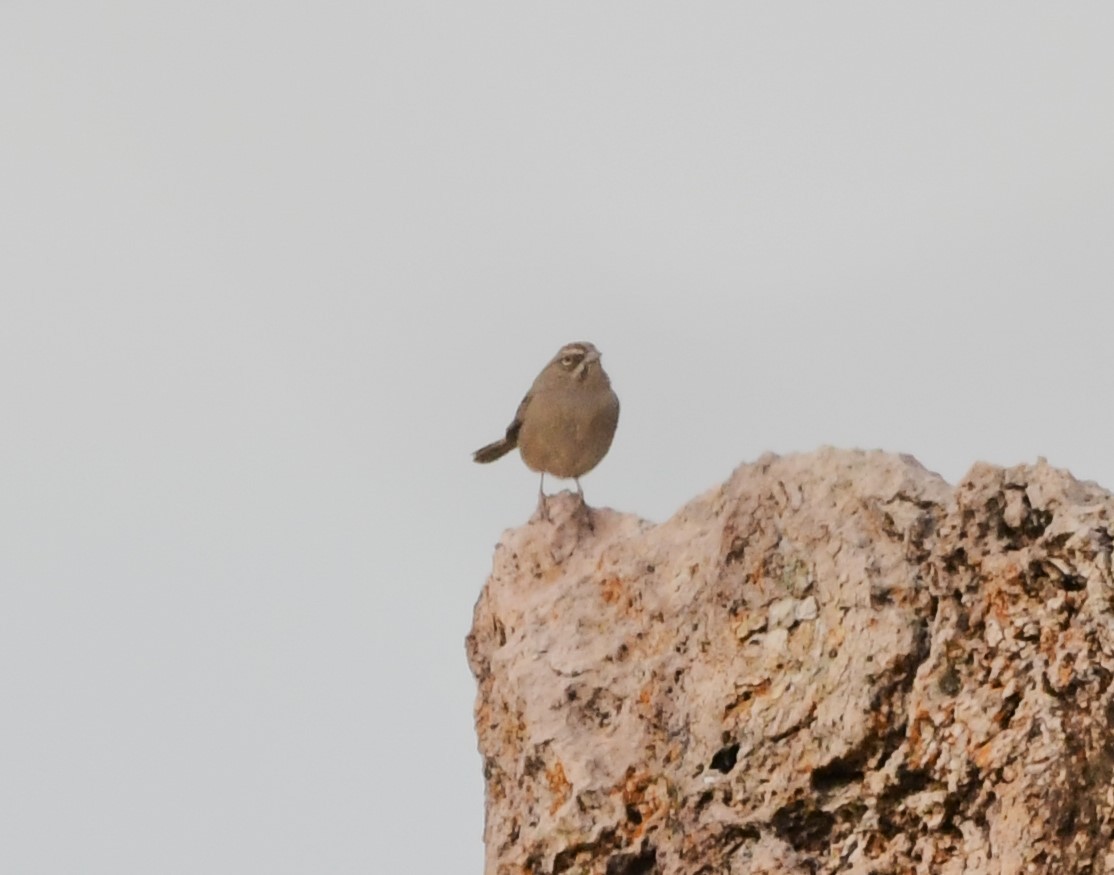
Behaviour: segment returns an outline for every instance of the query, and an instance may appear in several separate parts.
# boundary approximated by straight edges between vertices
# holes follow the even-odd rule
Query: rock
[[[490,875],[689,873],[1114,872],[1114,621],[1110,556],[1114,496],[1044,464],[1005,469],[978,464],[955,489],[908,457],[826,449],[809,455],[761,458],[659,525],[604,509],[584,517],[571,493],[550,500],[551,522],[535,521],[503,536],[466,645],[478,686],[475,717],[486,782],[486,872]]]

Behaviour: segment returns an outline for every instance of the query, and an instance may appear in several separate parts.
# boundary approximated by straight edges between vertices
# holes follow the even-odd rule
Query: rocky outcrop
[[[701,873],[1114,873],[1114,581],[1110,570],[1114,496],[1044,464],[1004,469],[979,464],[954,488],[906,456],[825,450],[746,465],[660,526],[602,509],[586,521],[569,493],[551,500],[551,522],[534,521],[503,536],[466,645],[478,688],[475,717],[486,782],[486,871],[489,875]]]

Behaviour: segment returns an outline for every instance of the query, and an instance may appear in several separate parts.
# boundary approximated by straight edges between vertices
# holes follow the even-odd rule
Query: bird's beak
[[[590,363],[599,361],[601,357],[598,350],[592,349],[586,354],[585,360]]]

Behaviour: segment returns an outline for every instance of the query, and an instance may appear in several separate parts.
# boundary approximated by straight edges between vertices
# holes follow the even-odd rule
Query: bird
[[[582,341],[565,344],[541,371],[520,403],[513,419],[502,438],[475,451],[472,458],[478,463],[491,463],[517,447],[525,464],[541,476],[539,487],[539,508],[543,517],[549,518],[544,487],[545,474],[575,480],[582,507],[587,508],[579,478],[594,469],[607,453],[612,443],[619,416],[619,401],[602,366],[600,353],[592,343]]]

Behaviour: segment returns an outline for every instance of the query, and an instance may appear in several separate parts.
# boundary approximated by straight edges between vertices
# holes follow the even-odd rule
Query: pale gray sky
[[[0,435],[0,872],[22,873],[432,873],[481,871],[482,789],[463,639],[499,533],[530,516],[537,482],[515,456],[481,469],[469,452],[500,435],[536,372],[564,341],[587,339],[599,345],[624,408],[612,454],[583,482],[590,501],[659,520],[763,451],[790,452],[831,444],[910,452],[953,482],[978,458],[1011,465],[1038,456],[1114,487],[1110,388],[1114,365],[1114,6],[1107,3],[586,4],[17,2],[0,4],[0,396],[5,420]]]

